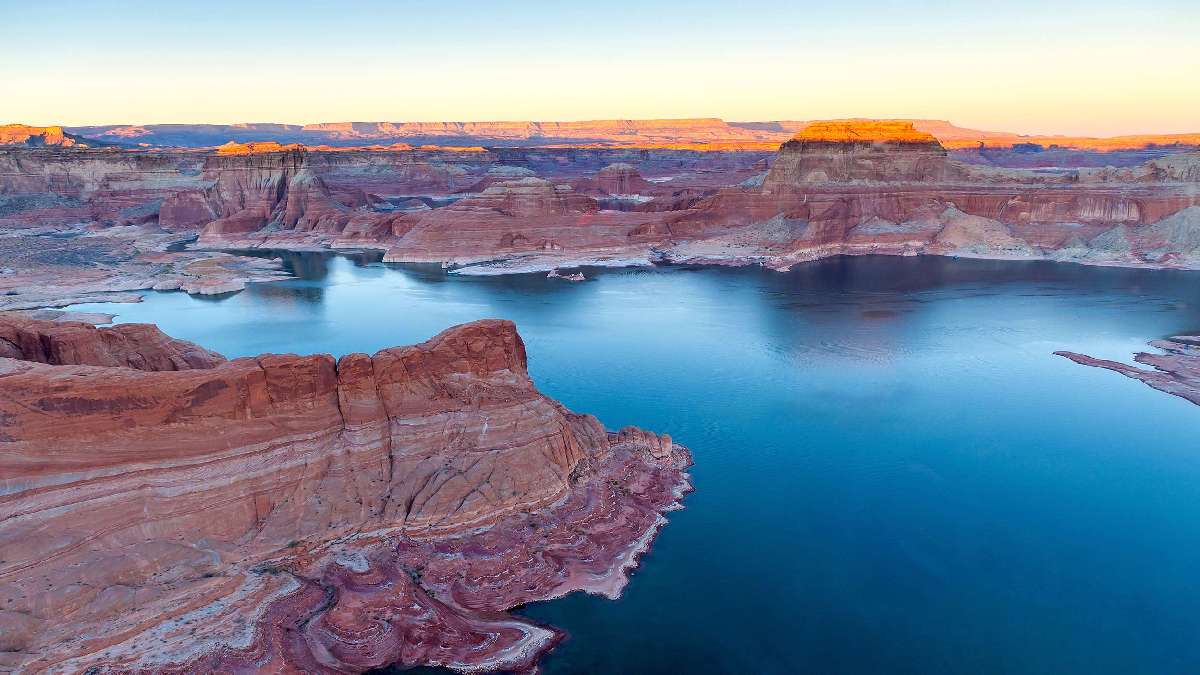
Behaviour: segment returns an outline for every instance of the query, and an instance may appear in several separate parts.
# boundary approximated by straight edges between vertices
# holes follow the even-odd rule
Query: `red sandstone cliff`
[[[630,567],[687,488],[687,452],[664,437],[633,430],[609,435],[595,418],[572,413],[535,390],[527,375],[523,342],[508,321],[482,321],[451,329],[423,344],[343,357],[271,355],[229,361],[141,325],[98,329],[72,324],[1,320],[0,333],[0,551],[0,665],[27,671],[107,669],[164,672],[296,671],[355,672],[391,663],[444,665],[465,670],[526,669],[560,637],[557,632],[502,613],[512,606],[581,590],[616,596]]]

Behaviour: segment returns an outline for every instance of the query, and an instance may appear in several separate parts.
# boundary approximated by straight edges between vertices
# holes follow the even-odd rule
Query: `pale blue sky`
[[[944,118],[965,126],[1032,132],[1101,134],[1200,131],[1200,3],[1179,1],[954,3],[944,2],[710,2],[411,2],[64,2],[43,5],[0,0],[0,120],[44,124],[274,121],[572,119],[714,116],[732,120],[805,119],[852,116]]]

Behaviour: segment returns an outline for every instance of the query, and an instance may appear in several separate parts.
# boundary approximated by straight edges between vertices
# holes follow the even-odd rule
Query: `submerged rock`
[[[1158,340],[1151,343],[1153,347],[1162,350],[1162,354],[1140,353],[1134,356],[1135,362],[1152,367],[1152,370],[1114,361],[1097,358],[1069,351],[1054,352],[1079,364],[1107,369],[1141,381],[1151,387],[1185,399],[1200,406],[1200,336],[1177,336],[1166,340]]]

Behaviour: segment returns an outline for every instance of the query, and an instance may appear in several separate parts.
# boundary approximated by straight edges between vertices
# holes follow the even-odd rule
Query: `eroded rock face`
[[[594,417],[575,414],[537,392],[527,376],[524,345],[509,321],[482,321],[453,328],[423,344],[343,357],[270,355],[227,361],[145,327],[101,329],[25,320],[0,322],[5,335],[47,335],[72,349],[10,348],[0,359],[0,551],[0,665],[23,670],[189,672],[273,671],[356,672],[393,663],[445,665],[462,670],[528,670],[562,635],[502,612],[516,605],[582,590],[616,597],[639,555],[688,489],[688,452],[667,438],[633,429],[610,435]]]

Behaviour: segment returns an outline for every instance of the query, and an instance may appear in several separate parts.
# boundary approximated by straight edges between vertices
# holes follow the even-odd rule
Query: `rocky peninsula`
[[[524,344],[510,321],[487,320],[454,327],[420,345],[342,356],[265,355],[232,360],[144,325],[96,326],[10,316],[0,323],[0,667],[26,672],[358,672],[391,664],[445,666],[462,672],[530,670],[563,634],[506,612],[520,605],[582,591],[616,598],[669,513],[690,489],[688,451],[667,437],[631,428],[609,433],[595,417],[573,413],[537,391],[528,376]]]
[[[1055,353],[1082,365],[1107,369],[1140,381],[1153,388],[1185,399],[1200,406],[1200,336],[1189,335],[1154,341],[1150,344],[1162,353],[1139,353],[1134,356],[1134,362],[1150,367],[1149,369],[1116,361],[1101,359],[1069,351],[1060,351]]]

